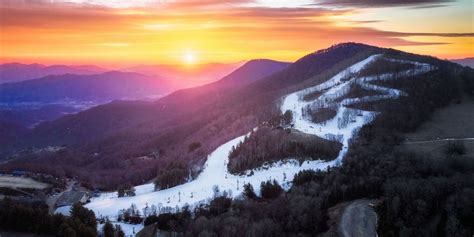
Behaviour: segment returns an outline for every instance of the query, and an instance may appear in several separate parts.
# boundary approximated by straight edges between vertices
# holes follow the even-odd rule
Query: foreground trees
[[[383,200],[376,210],[378,214],[379,226],[378,232],[380,236],[471,236],[474,232],[473,226],[474,214],[474,160],[460,156],[456,157],[448,156],[443,159],[421,156],[417,154],[394,152],[389,145],[375,144],[353,149],[342,166],[324,171],[304,171],[296,175],[292,188],[287,192],[282,191],[278,184],[272,181],[262,182],[260,195],[256,195],[251,185],[245,184],[243,198],[232,200],[225,196],[216,196],[209,204],[196,208],[193,215],[181,213],[160,215],[166,225],[159,228],[184,233],[190,236],[208,235],[229,236],[291,236],[298,235],[315,236],[327,232],[328,209],[338,203],[363,198],[379,198]]]
[[[118,193],[118,197],[133,196],[135,196],[135,188],[130,184],[126,184],[124,185],[120,185],[117,191]]]
[[[116,225],[114,226],[108,219],[104,224],[103,229],[102,227],[103,236],[106,237],[124,237],[125,235],[120,225]]]
[[[161,171],[156,178],[154,182],[155,184],[155,189],[158,190],[166,189],[183,183],[189,175],[189,171],[185,163],[178,161],[175,161],[168,163],[166,167],[163,169]]]
[[[41,204],[28,204],[16,203],[10,200],[6,199],[1,201],[0,202],[0,229],[5,230],[22,233],[30,233],[61,236],[72,237],[79,236],[92,237],[97,236],[97,225],[95,216],[93,212],[85,208],[80,204],[75,204],[72,209],[70,217],[66,217],[60,214],[48,215],[48,206]]]
[[[273,180],[273,182],[269,181],[263,182],[262,181],[260,190],[261,192],[261,197],[265,199],[274,199],[278,197],[283,191],[282,187],[279,185],[277,181]]]

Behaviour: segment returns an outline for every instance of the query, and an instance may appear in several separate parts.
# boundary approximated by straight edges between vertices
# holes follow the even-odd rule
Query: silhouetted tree
[[[283,190],[276,180],[273,180],[273,182],[269,181],[263,182],[261,184],[261,190],[260,188],[261,193],[261,197],[265,199],[273,199],[278,197],[283,191]]]
[[[243,195],[248,199],[254,200],[258,197],[257,196],[252,185],[249,183],[248,183],[244,185]]]

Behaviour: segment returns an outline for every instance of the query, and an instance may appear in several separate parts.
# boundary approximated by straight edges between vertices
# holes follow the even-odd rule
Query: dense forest
[[[207,236],[239,236],[243,235],[260,236],[287,236],[296,234],[311,236],[323,233],[327,230],[327,209],[339,202],[366,197],[376,198],[383,197],[383,202],[377,209],[379,217],[379,228],[378,232],[380,236],[470,236],[474,233],[472,201],[474,197],[474,161],[460,157],[447,157],[441,161],[412,154],[394,153],[389,146],[378,144],[355,150],[341,167],[319,172],[309,171],[302,172],[295,177],[293,186],[289,192],[279,192],[272,188],[267,188],[268,182],[262,185],[261,193],[256,195],[251,191],[246,191],[243,199],[232,200],[225,197],[217,197],[207,205],[194,210],[193,215],[178,213],[173,215],[173,224],[164,221],[160,224],[162,229],[186,233],[190,236],[202,235]],[[267,189],[280,195],[269,195]],[[180,219],[175,216],[182,216],[186,219]],[[371,147],[373,151],[366,149]]]
[[[83,236],[92,237],[97,236],[97,225],[95,213],[85,208],[80,204],[75,204],[71,210],[71,217],[66,217],[60,214],[49,215],[47,205],[40,203],[17,203],[9,199],[5,199],[0,201],[0,229],[3,230],[24,233],[31,233],[58,236],[68,236],[66,237]]]
[[[183,183],[185,182],[190,174],[184,162],[178,160],[176,161],[170,162],[162,169],[160,169],[160,171],[154,181],[156,191],[157,190],[166,189]]]
[[[356,84],[352,86],[351,87],[347,93],[344,97],[337,100],[335,101],[340,101],[344,99],[345,98],[360,98],[365,96],[369,96],[380,95],[380,93],[376,91],[372,90],[368,90],[363,88],[359,85]]]
[[[326,140],[313,135],[304,134],[296,130],[270,127],[260,127],[255,131],[251,132],[249,136],[242,142],[232,149],[229,155],[229,159],[228,168],[231,173],[241,173],[248,170],[260,167],[265,164],[270,164],[273,162],[291,158],[302,161],[307,160],[331,160],[335,159],[342,145],[338,142]]]
[[[309,107],[308,110],[304,112],[310,115],[311,121],[315,123],[323,123],[335,117],[337,113],[335,109],[333,108],[320,108],[315,110],[311,110]]]
[[[70,216],[64,216],[61,214],[56,214],[52,215],[48,213],[48,206],[43,203],[34,203],[16,202],[9,199],[2,199],[0,202],[0,230],[19,234],[28,233],[49,236],[74,237],[95,237],[99,236],[110,237],[124,237],[125,235],[120,225],[114,225],[107,219],[99,221],[104,225],[98,233],[98,224],[94,212],[84,207],[79,202],[73,205],[70,212]]]
[[[414,65],[409,63],[397,61],[392,61],[389,59],[380,59],[372,63],[367,67],[362,69],[358,74],[361,76],[384,75],[382,74],[393,73],[398,73],[402,72],[406,70],[413,69]]]

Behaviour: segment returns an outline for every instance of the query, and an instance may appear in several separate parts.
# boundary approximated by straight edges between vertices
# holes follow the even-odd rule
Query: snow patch
[[[60,206],[62,207],[58,207],[54,212],[54,214],[62,214],[64,216],[69,216],[71,215],[70,211],[71,213],[72,206]]]

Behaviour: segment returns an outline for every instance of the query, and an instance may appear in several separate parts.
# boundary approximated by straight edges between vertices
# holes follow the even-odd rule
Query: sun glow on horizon
[[[191,65],[196,63],[196,57],[194,53],[192,52],[186,52],[183,56],[183,60],[184,64]]]
[[[110,65],[158,64],[178,64],[190,68],[202,63],[229,63],[260,58],[265,58],[282,61],[294,61],[307,54],[343,42],[359,42],[382,47],[389,47],[420,54],[427,54],[443,58],[462,58],[474,56],[474,32],[472,28],[472,0],[459,0],[439,5],[419,5],[426,1],[420,0],[418,5],[394,4],[384,4],[380,1],[383,7],[371,7],[364,5],[350,4],[350,1],[331,1],[337,6],[311,3],[320,1],[308,0],[296,1],[286,0],[217,1],[139,0],[135,1],[117,0],[52,0],[48,1],[16,1],[0,2],[0,62],[25,62],[48,64],[87,64]]]

